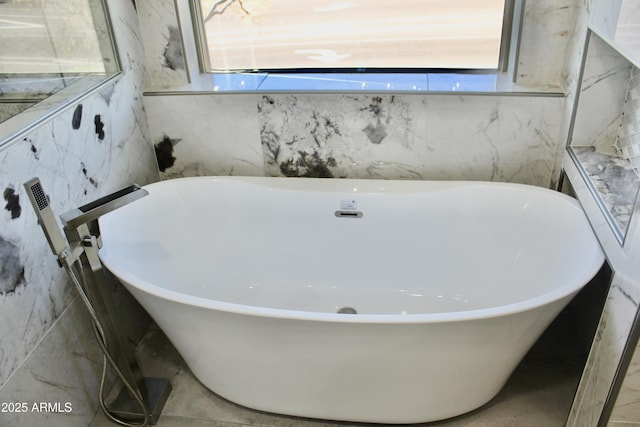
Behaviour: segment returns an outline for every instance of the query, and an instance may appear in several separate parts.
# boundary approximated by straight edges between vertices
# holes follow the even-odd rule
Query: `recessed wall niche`
[[[589,31],[584,62],[569,148],[584,176],[620,243],[623,243],[640,187],[640,72],[636,63],[622,54],[606,40],[593,31]]]

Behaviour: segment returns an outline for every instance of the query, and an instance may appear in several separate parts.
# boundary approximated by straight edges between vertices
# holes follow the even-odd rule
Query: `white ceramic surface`
[[[167,334],[199,380],[221,396],[255,409],[314,418],[387,423],[425,422],[454,416],[482,406],[498,392],[522,357],[566,303],[600,268],[604,256],[577,201],[557,192],[523,185],[498,183],[203,177],[164,181],[146,187],[151,195],[102,218],[102,261],[123,282]],[[337,218],[336,210],[363,212],[362,218]],[[357,315],[335,313],[342,307],[355,307]]]

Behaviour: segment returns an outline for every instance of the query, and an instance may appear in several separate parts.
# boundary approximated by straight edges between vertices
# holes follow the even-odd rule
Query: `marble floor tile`
[[[458,417],[442,421],[413,426],[463,427],[504,427],[516,425],[520,427],[561,426],[565,424],[584,362],[584,354],[576,349],[580,346],[572,342],[575,338],[571,331],[572,325],[561,315],[532,349],[516,370],[501,392],[491,401],[479,409]],[[365,425],[306,419],[267,413],[242,407],[222,398],[205,388],[192,374],[178,353],[165,336],[156,326],[152,326],[138,348],[138,356],[144,375],[170,378],[172,391],[157,426],[162,427],[198,427],[202,426],[221,427],[276,427],[344,427]],[[99,410],[91,427],[113,426]]]

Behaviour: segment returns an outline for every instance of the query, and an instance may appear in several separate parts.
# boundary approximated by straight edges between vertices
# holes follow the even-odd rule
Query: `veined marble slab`
[[[297,95],[263,95],[258,100],[260,132],[267,176],[309,176],[398,179],[445,179],[520,182],[543,186],[549,186],[557,147],[558,118],[563,99],[541,98],[463,96],[359,95],[301,94]]]
[[[618,158],[618,157],[596,152],[594,147],[572,147],[577,156],[603,201],[608,208],[619,228],[622,235],[626,234],[634,208],[640,187],[640,178],[627,160]]]

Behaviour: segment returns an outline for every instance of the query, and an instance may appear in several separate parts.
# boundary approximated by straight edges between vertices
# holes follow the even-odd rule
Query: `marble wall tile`
[[[188,84],[188,79],[183,49],[182,37],[176,13],[175,0],[137,0],[136,2],[142,37],[145,46],[146,62],[148,70],[148,84],[156,88]]]
[[[591,147],[575,147],[574,151],[596,190],[599,192],[600,196],[612,215],[623,237],[626,233],[629,225],[640,186],[640,179],[627,160],[614,156],[598,153]]]
[[[632,67],[630,63],[597,35],[593,33],[590,38],[579,101],[571,144],[575,146],[595,146],[599,151],[610,154],[616,154],[613,148],[618,132]]]
[[[636,64],[640,64],[640,30],[638,24],[640,21],[640,1],[636,0],[623,0],[614,38],[615,43],[623,49],[628,56],[634,60]]]
[[[635,344],[635,351],[629,367],[624,374],[624,379],[618,377],[618,381],[622,381],[621,388],[616,398],[610,419],[610,425],[617,425],[614,423],[619,422],[619,425],[631,426],[640,425],[640,342]],[[640,244],[637,243],[640,241],[640,203],[636,203],[635,209],[632,215],[627,234],[625,245],[625,254],[629,264],[628,268],[629,274],[636,278],[640,278]],[[640,283],[636,285],[640,288]],[[633,346],[632,341],[629,345]]]
[[[574,27],[577,7],[575,0],[527,0],[525,3],[524,18],[521,30],[520,50],[518,58],[516,79],[518,84],[536,86],[551,86],[564,87],[564,81],[563,74],[571,32]]]
[[[80,301],[76,299],[44,337],[37,347],[21,368],[22,374],[13,376],[0,390],[0,402],[25,403],[28,410],[24,413],[6,412],[0,413],[0,425],[8,427],[54,426],[89,425],[93,417],[98,404],[96,391],[99,386],[99,379],[102,366],[102,355],[94,340],[88,317]],[[58,405],[59,411],[39,410],[41,403]]]
[[[590,6],[589,23],[590,27],[612,40],[615,35],[622,6],[622,5],[626,0],[589,0]]]
[[[634,115],[637,108],[633,103],[625,102],[628,97],[631,77],[634,69],[633,65],[611,45],[594,32],[589,39],[587,57],[584,66],[581,91],[577,108],[571,144],[590,180],[617,223],[621,235],[625,235],[636,199],[639,180],[628,160],[622,157],[620,147],[623,142],[631,142],[629,138],[625,139],[627,128],[624,124]]]
[[[636,346],[634,355],[628,368],[612,413],[610,417],[610,422],[630,423],[634,422],[640,425],[640,351],[638,350],[640,346]]]
[[[266,95],[258,99],[260,134],[265,162],[266,174],[273,176],[302,176],[348,178],[377,178],[424,179],[424,162],[427,151],[427,123],[423,98],[407,96],[386,95]]]
[[[558,118],[563,102],[562,98],[484,97],[480,96],[344,95],[264,95],[258,101],[262,145],[267,176],[313,176],[363,178],[475,180],[518,182],[544,186],[549,185],[557,148]]]
[[[146,96],[144,99],[152,133],[151,138],[155,147],[162,178],[171,178],[185,176],[214,175],[264,175],[264,167],[259,136],[259,127],[255,95],[194,95],[168,96]]]
[[[131,103],[131,94],[142,89],[124,78],[98,92],[89,102],[81,102],[67,112],[56,117],[51,122],[51,134],[49,138],[58,148],[61,154],[62,167],[70,177],[69,184],[72,196],[71,201],[81,204],[117,190],[134,182],[142,185],[157,180],[157,171],[155,167],[155,157],[150,144],[150,135],[143,104],[139,100]]]
[[[640,290],[633,281],[618,273],[614,275],[604,309],[579,387],[566,426],[580,427],[590,425],[597,425],[605,403],[630,331],[631,326],[637,310],[640,299]]]
[[[552,176],[554,177],[553,188],[557,187],[557,183],[554,179],[560,177],[562,168],[562,164],[565,154],[565,146],[569,141],[571,129],[573,112],[575,101],[578,95],[578,87],[579,85],[589,17],[589,2],[592,0],[575,0],[574,15],[574,25],[569,29],[567,37],[567,48],[562,73],[563,90],[565,94],[565,102],[561,115],[562,119],[560,128],[559,139],[559,147],[560,151],[556,157],[556,162]]]
[[[0,402],[18,402],[27,404],[28,412],[22,413],[0,412],[0,424],[4,427],[61,426],[89,426],[98,405],[98,391],[103,361],[103,356],[95,340],[88,315],[80,299],[76,298],[66,309],[42,338],[38,345],[23,363],[18,373],[12,376],[0,390]],[[148,325],[149,320],[131,296],[121,287],[114,291],[118,301],[123,324],[128,327],[124,334],[133,342],[138,342],[147,330],[139,325]],[[105,391],[109,392],[114,376],[109,370],[105,382]],[[56,405],[59,411],[41,410],[42,403]]]
[[[444,152],[441,163],[437,157],[431,157],[432,166],[454,171],[457,179],[466,179],[515,182],[548,187],[553,178],[553,166],[558,146],[557,138],[561,119],[560,114],[565,99],[552,97],[478,97],[470,96],[453,98],[437,97],[427,97],[427,111],[429,135],[432,142],[436,144],[437,152]]]
[[[489,180],[526,183],[545,187],[550,185],[558,146],[557,138],[563,99],[556,97],[511,97],[323,94],[251,95],[145,96],[145,102],[163,178],[200,175],[248,175],[346,177],[352,178]]]
[[[57,264],[36,222],[35,216],[22,187],[23,182],[38,175],[45,179],[44,187],[48,194],[55,195],[52,199],[52,208],[60,212],[66,200],[70,197],[67,179],[63,171],[61,158],[54,144],[34,133],[32,136],[16,143],[8,150],[0,152],[0,185],[5,195],[14,192],[13,206],[7,211],[8,199],[0,218],[0,241],[3,247],[2,265],[13,265],[15,273],[8,275],[3,268],[0,302],[0,334],[2,341],[0,348],[0,387],[32,349],[44,333],[58,317],[74,296]]]

